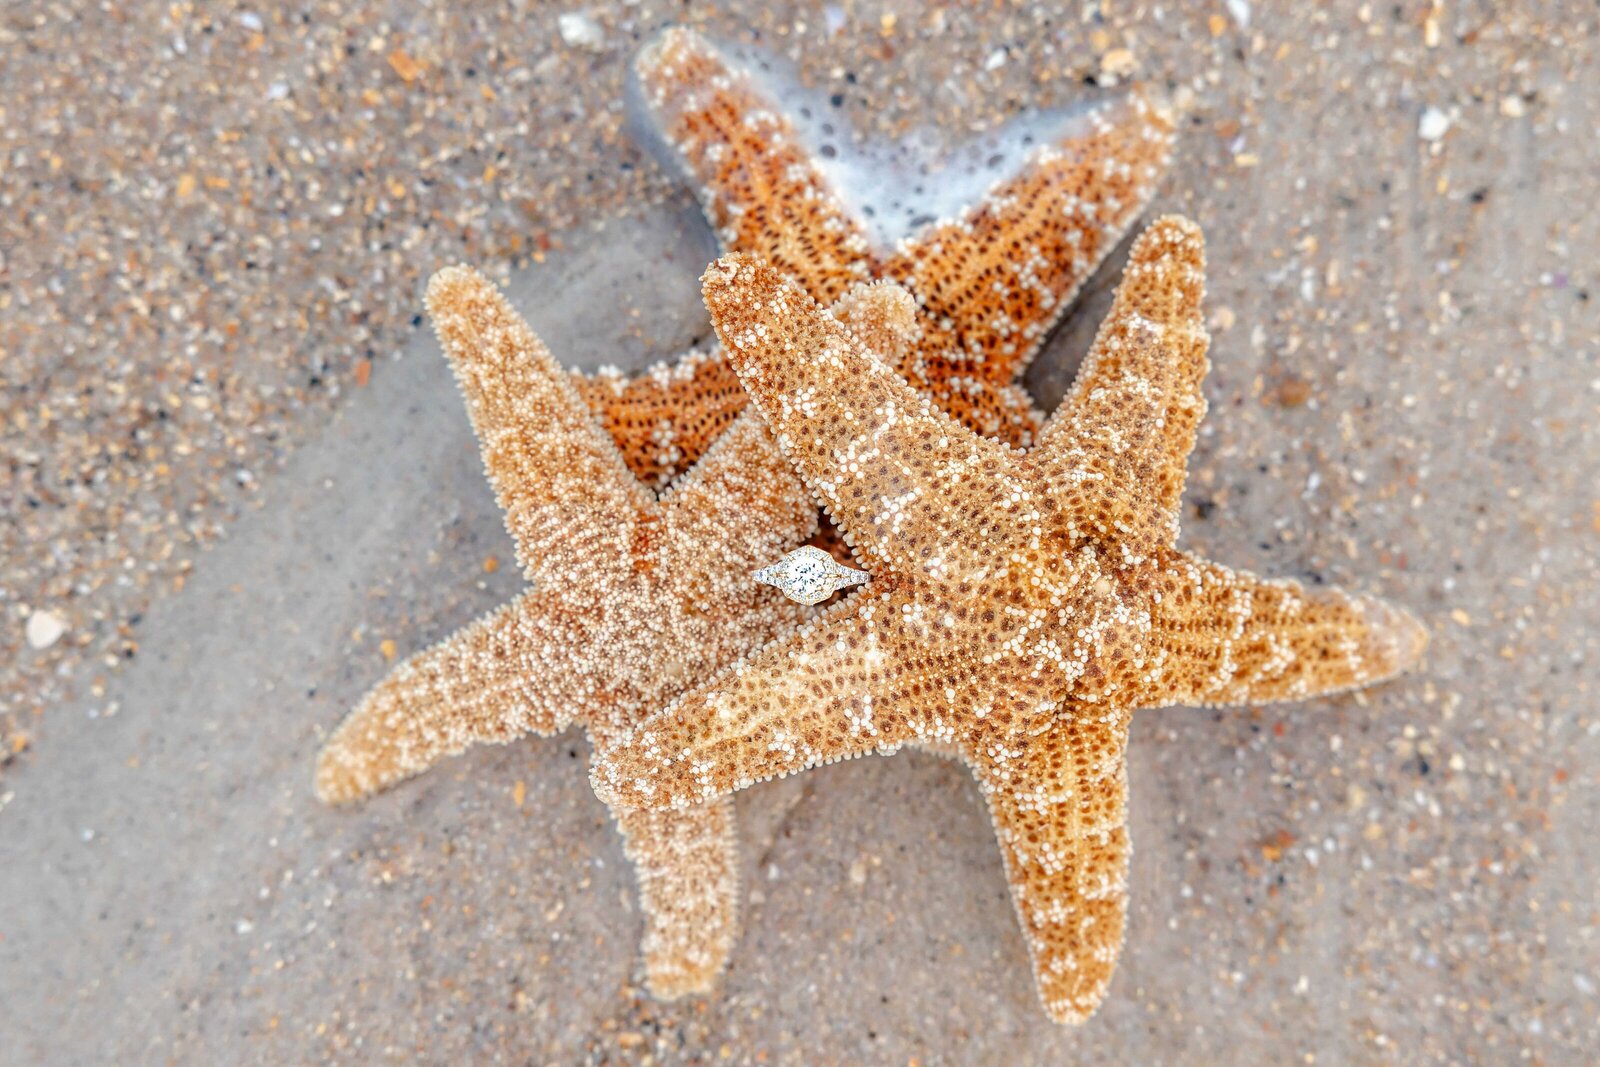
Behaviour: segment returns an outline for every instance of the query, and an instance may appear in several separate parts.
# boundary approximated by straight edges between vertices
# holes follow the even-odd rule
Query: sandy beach
[[[0,1060],[25,1064],[136,1063],[1585,1063],[1600,1044],[1600,855],[1591,838],[1600,809],[1600,355],[1596,12],[1562,4],[964,6],[730,3],[715,11],[646,2],[417,10],[391,3],[262,9],[136,4],[108,12],[16,11],[0,21],[0,444],[0,557]],[[715,994],[661,1005],[641,986],[637,892],[606,810],[591,794],[581,733],[475,750],[361,806],[330,811],[311,792],[315,752],[343,715],[393,664],[516,594],[522,584],[452,376],[422,318],[422,286],[439,266],[465,261],[493,276],[564,364],[640,369],[710,335],[696,280],[716,245],[690,194],[641,142],[623,83],[636,48],[673,21],[781,61],[840,132],[841,152],[888,145],[936,157],[1017,116],[1149,83],[1182,111],[1175,158],[1151,209],[1193,216],[1208,235],[1209,412],[1190,466],[1181,545],[1242,568],[1381,594],[1417,613],[1433,634],[1422,669],[1369,691],[1282,707],[1139,712],[1130,746],[1132,869],[1127,942],[1105,1005],[1081,1028],[1056,1027],[1040,1013],[987,814],[963,768],[918,752],[833,766],[740,793],[745,929]],[[1109,258],[1027,376],[1045,409],[1065,392],[1110,298],[1126,249]]]

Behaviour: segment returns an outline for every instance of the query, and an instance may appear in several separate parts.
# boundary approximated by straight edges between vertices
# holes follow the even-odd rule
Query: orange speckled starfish
[[[598,753],[592,769],[597,793],[615,805],[684,810],[771,777],[912,742],[956,745],[988,800],[1043,1005],[1053,1020],[1078,1023],[1095,1010],[1110,980],[1123,938],[1128,860],[1125,748],[1132,709],[1173,704],[1241,704],[1304,698],[1386,679],[1417,661],[1427,637],[1413,617],[1376,599],[1257,578],[1185,554],[1175,547],[1186,464],[1202,414],[1207,337],[1202,327],[1203,245],[1199,228],[1186,220],[1166,217],[1142,235],[1077,383],[1026,455],[971,432],[941,412],[859,344],[793,282],[753,256],[727,256],[705,275],[705,297],[732,364],[784,450],[873,571],[867,588],[698,688]]]
[[[882,278],[902,284],[917,298],[922,340],[897,369],[944,409],[980,433],[1021,445],[1030,442],[1041,417],[1018,383],[1022,373],[1076,293],[1147,203],[1170,155],[1174,120],[1140,92],[1051,122],[1046,142],[1031,151],[1022,166],[957,218],[931,223],[887,250],[875,248],[864,221],[829,182],[822,167],[778,106],[700,36],[675,28],[642,51],[635,65],[639,86],[663,138],[683,162],[725,250],[758,252],[799,280],[809,294],[829,305],[858,283]],[[630,380],[615,372],[573,376],[576,386],[640,480],[659,486],[689,467],[745,406],[747,397],[716,346]]]

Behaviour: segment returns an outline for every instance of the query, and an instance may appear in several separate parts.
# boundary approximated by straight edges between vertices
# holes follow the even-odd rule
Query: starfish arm
[[[897,366],[913,350],[922,335],[915,299],[907,289],[892,282],[878,281],[857,285],[835,302],[831,310],[835,318],[852,332],[860,344],[888,366]]]
[[[1207,370],[1207,337],[1200,318],[1205,276],[1203,240],[1198,225],[1171,215],[1156,221],[1136,241],[1112,308],[1100,330],[1073,389],[1044,428],[1032,459],[1052,490],[1069,538],[1093,537],[1120,545],[1125,557],[1135,562],[1175,542],[1188,456],[1206,408],[1201,386]]]
[[[944,400],[951,380],[969,376],[994,384],[1009,384],[1022,372],[1078,292],[1148,202],[1170,158],[1174,132],[1174,117],[1137,88],[1124,98],[1071,113],[1044,135],[1049,141],[1031,153],[1016,174],[995,184],[981,201],[957,219],[935,225],[907,240],[884,266],[883,275],[908,284],[921,299],[931,324],[920,373],[907,375],[917,384],[926,384],[953,415],[959,410]]]
[[[493,285],[470,268],[452,267],[438,272],[428,287],[427,304],[440,340],[453,367],[479,441],[484,464],[526,577],[533,583],[571,584],[579,581],[604,587],[627,579],[632,536],[640,518],[655,509],[654,496],[630,472],[612,441],[597,427],[565,370]]]
[[[505,743],[529,733],[550,734],[563,729],[594,697],[591,679],[566,667],[565,650],[582,646],[586,636],[565,613],[555,610],[549,599],[530,592],[396,666],[345,719],[320,751],[315,777],[318,795],[325,803],[347,802],[387,788],[476,743]]]
[[[869,242],[859,222],[848,212],[780,110],[706,41],[688,30],[671,29],[642,51],[636,63],[638,82],[658,128],[696,183],[705,213],[716,228],[725,251],[757,251],[800,279],[809,292],[830,303],[854,283],[870,279]]]
[[[623,810],[616,813],[626,852],[638,878],[645,929],[642,944],[648,986],[653,996],[665,1000],[707,991],[725,964],[738,928],[739,863],[731,800],[725,797],[686,811]]]
[[[1304,699],[1368,685],[1396,675],[1417,664],[1427,644],[1427,632],[1410,613],[1377,598],[1349,593],[1336,588],[1304,589],[1297,581],[1264,579],[1175,552],[1165,568],[1160,600],[1153,619],[1154,643],[1161,657],[1151,703],[1215,705],[1264,703]]]
[[[985,524],[982,519],[1009,508],[1026,508],[1032,485],[1014,473],[1019,466],[1006,446],[980,438],[934,407],[859,343],[853,333],[771,266],[752,256],[734,254],[714,263],[703,278],[706,303],[730,361],[788,458],[859,550],[889,567],[942,580],[993,570],[1014,548],[1001,538],[1002,523]],[[969,516],[950,504],[953,494],[972,502]],[[950,536],[956,525],[965,527],[961,538]]]
[[[714,345],[708,350],[691,352],[671,365],[661,364],[636,377],[624,377],[613,370],[592,375],[573,370],[571,380],[597,423],[612,437],[633,476],[646,485],[660,488],[691,467],[728,428],[747,404],[747,396],[721,354],[720,346]]]
[[[715,599],[752,599],[751,571],[772,562],[804,541],[817,529],[817,511],[810,492],[795,473],[756,413],[743,414],[684,478],[661,498],[672,535],[673,560],[685,574],[697,574],[709,583],[729,583]]]
[[[1124,757],[1129,717],[1127,710],[1085,705],[1071,709],[1076,720],[1056,720],[1042,733],[1007,737],[1001,733],[963,738],[963,752],[988,803],[1042,1004],[1057,1023],[1080,1023],[1096,1010],[1111,980],[1122,944],[1127,902],[1126,884],[1130,853],[1126,822],[1127,775]]]
[[[949,741],[947,720],[936,711],[937,702],[921,692],[945,667],[934,657],[893,658],[888,647],[905,626],[921,626],[903,613],[909,602],[892,594],[874,594],[870,588],[695,690],[597,752],[591,768],[595,790],[606,803],[626,808],[680,809],[812,766],[875,752],[888,753],[911,741]]]

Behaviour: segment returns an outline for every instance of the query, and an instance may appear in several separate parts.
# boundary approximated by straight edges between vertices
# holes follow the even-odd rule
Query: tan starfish
[[[356,799],[408,777],[469,746],[584,725],[598,746],[805,615],[747,582],[747,573],[804,538],[806,489],[791,473],[753,412],[741,417],[745,393],[715,347],[631,380],[560,372],[538,340],[487,283],[470,272],[449,271],[430,287],[429,306],[468,400],[488,469],[534,591],[396,668],[343,723],[319,758],[318,791],[329,802]],[[814,281],[861,342],[903,370],[919,374],[920,337],[959,338],[967,356],[936,352],[940,365],[983,376],[992,361],[1002,371],[978,382],[926,373],[918,381],[944,381],[944,402],[984,429],[1001,403],[1013,437],[1031,432],[1038,418],[1013,379],[1060,310],[1143,204],[1170,146],[1171,122],[1137,98],[1121,107],[1094,111],[961,218],[926,229],[923,244],[902,247],[895,269],[937,296],[919,306],[895,286],[854,284],[875,274],[867,245],[818,260],[846,271],[838,279],[820,266]],[[677,31],[641,55],[638,75],[685,160],[722,160],[725,170],[705,177],[708,210],[716,221],[746,220],[721,235],[728,246],[807,254],[836,235],[844,211],[789,128],[740,74],[694,35]],[[641,883],[647,979],[660,997],[705,989],[725,960],[736,926],[736,865],[728,808],[718,805],[690,816],[623,814],[618,822]],[[660,500],[640,480],[659,487],[689,470]],[[614,447],[584,411],[585,405],[615,440]],[[1017,257],[1018,245],[1040,249],[1039,257]],[[560,466],[570,449],[578,465]]]
[[[1097,1007],[1112,974],[1123,936],[1128,858],[1125,752],[1131,709],[1174,704],[1238,704],[1303,698],[1374,682],[1414,664],[1427,638],[1411,616],[1376,599],[1257,578],[1182,553],[1174,547],[1187,458],[1202,414],[1207,337],[1202,327],[1203,243],[1196,225],[1166,217],[1138,238],[1116,299],[1074,387],[1027,455],[976,435],[942,413],[860,345],[794,283],[752,256],[727,256],[705,275],[706,300],[733,366],[790,458],[874,571],[866,588],[599,751],[593,772],[597,792],[614,804],[679,811],[779,774],[912,742],[955,743],[989,803],[1044,1007],[1059,1022],[1080,1022]]]
[[[756,251],[796,277],[811,295],[830,304],[860,282],[885,278],[908,287],[918,302],[922,341],[898,369],[945,410],[979,432],[1021,445],[1030,442],[1041,418],[1017,380],[1081,286],[1142,210],[1167,162],[1173,137],[1173,118],[1140,91],[1041,125],[1050,135],[1017,170],[956,218],[930,223],[886,249],[876,246],[863,216],[847,202],[776,102],[762,93],[752,78],[692,31],[673,28],[640,52],[635,68],[642,94],[662,137],[688,172],[725,251]],[[661,485],[689,467],[745,406],[746,396],[716,345],[632,379],[613,372],[574,375],[575,384],[641,481]]]
[[[353,800],[395,784],[476,743],[504,743],[581,724],[598,746],[810,612],[751,582],[750,572],[803,541],[816,528],[816,506],[753,411],[740,417],[694,467],[660,496],[636,480],[543,344],[489,282],[470,270],[451,267],[432,279],[428,308],[465,398],[486,468],[532,591],[396,667],[347,718],[320,752],[315,781],[320,798],[331,803]],[[737,860],[728,803],[682,813],[621,812],[617,820],[640,883],[647,979],[659,997],[703,990],[722,966],[734,936],[737,911]],[[862,344],[897,355],[914,329],[909,297],[891,285],[859,286],[834,306]]]

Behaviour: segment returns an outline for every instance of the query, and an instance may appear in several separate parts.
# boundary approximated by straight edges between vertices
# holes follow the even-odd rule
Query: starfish
[[[1307,698],[1388,678],[1417,661],[1427,637],[1412,616],[1375,598],[1253,577],[1176,549],[1185,467],[1203,414],[1208,338],[1202,326],[1203,240],[1194,223],[1169,216],[1142,233],[1077,383],[1026,454],[975,434],[936,409],[773,267],[749,256],[726,256],[704,276],[705,299],[734,369],[803,479],[818,493],[873,574],[866,588],[685,696],[596,754],[595,790],[611,804],[682,811],[773,776],[910,743],[956,746],[987,798],[1043,1006],[1057,1022],[1080,1022],[1095,1010],[1110,980],[1123,938],[1128,860],[1125,752],[1131,709],[1176,704],[1227,705]]]
[[[395,668],[343,722],[318,759],[317,792],[328,802],[350,801],[395,784],[472,745],[584,726],[597,749],[701,680],[808,615],[755,586],[746,575],[814,531],[816,511],[715,347],[633,380],[566,373],[487,281],[468,271],[450,270],[430,285],[428,306],[467,399],[486,465],[533,591]],[[693,35],[675,31],[642,54],[637,70],[669,138],[706,172],[702,195],[730,248],[752,247],[802,263],[832,263],[842,274],[819,268],[812,281],[860,343],[930,386],[943,382],[941,402],[980,428],[1029,434],[1039,418],[1013,381],[1054,319],[1144,203],[1170,147],[1171,121],[1138,96],[1118,107],[1092,111],[955,222],[936,223],[898,252],[894,270],[935,296],[918,302],[900,288],[881,281],[859,223],[827,259],[819,250],[837,237],[847,213],[784,120],[716,53]],[[737,867],[729,807],[722,803],[694,813],[618,812],[619,828],[640,881],[647,981],[657,996],[705,990],[724,962],[736,929]],[[936,363],[978,378],[920,370]]]
[[[883,278],[906,286],[917,300],[922,339],[897,368],[917,387],[976,431],[1017,444],[1027,444],[1042,418],[1017,380],[1077,292],[1147,203],[1171,153],[1173,116],[1137,89],[1124,97],[1034,124],[1048,135],[1017,169],[959,216],[930,223],[885,249],[774,100],[706,41],[689,30],[671,29],[640,52],[634,68],[641,94],[658,130],[690,178],[726,252],[756,251],[798,279],[810,294],[828,305],[862,282]],[[576,386],[640,480],[659,486],[689,467],[745,406],[747,397],[716,345],[629,380],[616,371],[573,375]]]
[[[429,283],[427,307],[462,390],[488,473],[531,591],[396,667],[343,722],[319,754],[315,787],[329,804],[355,800],[399,782],[476,743],[506,743],[528,734],[555,734],[577,723],[598,747],[702,679],[809,613],[750,580],[749,574],[816,530],[817,507],[753,411],[742,414],[684,476],[659,495],[635,478],[547,349],[489,281],[467,268],[448,268]],[[618,825],[640,882],[647,981],[663,999],[705,989],[726,960],[737,922],[737,860],[730,805],[724,802],[687,812],[618,811]],[[913,336],[912,306],[903,290],[881,283],[855,287],[833,307],[861,344],[897,355]]]

